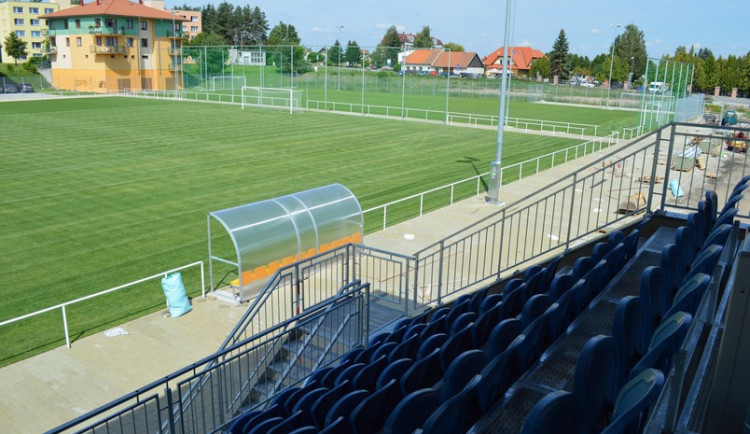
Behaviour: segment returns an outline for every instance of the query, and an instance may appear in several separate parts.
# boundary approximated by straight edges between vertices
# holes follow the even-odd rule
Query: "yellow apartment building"
[[[47,21],[48,46],[44,47],[50,56],[52,71],[53,86],[59,89],[101,92],[129,90],[178,90],[182,88],[180,51],[183,40],[183,18],[169,12],[126,0],[92,0],[88,3],[40,16]]]
[[[14,1],[0,1],[0,45],[10,32],[14,33],[21,39],[27,42],[27,56],[17,59],[10,56],[2,48],[2,63],[13,63],[17,60],[24,61],[31,57],[42,57],[44,37],[43,33],[47,26],[45,20],[39,16],[52,13],[62,9],[70,7],[70,0],[61,0],[38,2],[18,0]]]

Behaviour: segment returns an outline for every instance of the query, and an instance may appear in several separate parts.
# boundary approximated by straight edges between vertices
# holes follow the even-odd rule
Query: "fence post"
[[[384,206],[383,209],[383,229],[386,229],[386,225],[387,211],[387,206]]]
[[[502,257],[504,238],[504,226],[506,215],[506,209],[503,209],[502,213],[502,217],[499,222],[500,226],[500,243],[498,247],[498,259],[497,276],[499,280],[502,269]]]
[[[171,388],[167,385],[165,388],[165,394],[167,402],[167,416],[169,427],[170,433],[176,433],[176,427],[174,417],[174,413],[172,408],[174,404],[173,405],[173,400]]]
[[[571,198],[569,218],[568,225],[566,240],[566,250],[570,249],[570,242],[572,226],[573,214],[574,210],[575,194],[576,189],[575,189],[577,182],[577,172],[573,172],[573,182],[571,186]]]
[[[66,344],[67,348],[70,349],[71,347],[67,321],[66,314],[66,309],[64,304],[61,308],[62,314]]]
[[[413,303],[413,308],[416,309],[417,307],[418,282],[419,268],[419,252],[414,257],[414,270],[413,289],[412,293]],[[405,301],[408,307],[408,298],[409,288],[407,284],[407,300]]]
[[[444,257],[444,240],[440,241],[439,255],[438,274],[437,297],[437,304],[440,305],[443,303],[441,302],[442,296],[442,277]]]

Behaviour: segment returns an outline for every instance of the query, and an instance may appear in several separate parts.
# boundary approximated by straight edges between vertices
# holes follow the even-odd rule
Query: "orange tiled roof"
[[[456,66],[466,68],[477,55],[475,52],[450,52],[439,50],[425,49],[416,50],[405,58],[405,62],[409,64],[415,64],[430,65],[434,67],[446,67],[451,68]]]
[[[157,19],[181,21],[189,21],[172,13],[140,4],[131,2],[127,0],[98,0],[87,3],[80,6],[72,7],[48,14],[41,15],[40,18],[48,19],[83,16],[114,16]]]
[[[532,61],[537,58],[545,57],[544,53],[539,50],[527,47],[514,46],[516,47],[510,47],[511,69],[529,70]],[[501,47],[494,51],[484,58],[483,61],[485,67],[492,67],[496,66],[500,68],[502,67],[502,60],[504,49],[505,48]]]

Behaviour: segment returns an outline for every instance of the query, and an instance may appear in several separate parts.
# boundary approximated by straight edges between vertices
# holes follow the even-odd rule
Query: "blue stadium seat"
[[[705,196],[706,212],[708,218],[709,228],[713,228],[716,224],[716,219],[718,212],[718,197],[715,191],[709,190],[705,192]]]
[[[625,250],[625,261],[629,261],[631,259],[636,255],[638,248],[638,243],[640,236],[640,229],[633,229],[623,241],[624,246]]]
[[[723,246],[725,245],[730,234],[732,229],[732,226],[728,224],[723,224],[715,227],[707,236],[702,247],[704,248],[715,244]]]
[[[492,309],[481,314],[474,323],[471,331],[471,335],[473,343],[473,346],[477,348],[483,346],[486,342],[494,326],[498,323],[497,318],[497,313],[501,308],[497,306]]]
[[[674,352],[681,344],[692,321],[692,315],[682,312],[678,312],[670,316],[666,317],[654,332],[650,341],[648,351],[638,362],[630,372],[629,379],[633,379],[642,372],[649,368],[655,368],[667,373],[674,353]]]
[[[367,396],[371,396],[369,392],[364,390],[357,390],[348,393],[341,397],[331,408],[325,418],[326,424],[330,424],[332,423],[342,416],[347,420],[352,412]]]
[[[377,360],[380,356],[384,355],[388,356],[396,347],[401,341],[395,342],[391,341],[380,345],[378,349],[372,353],[370,360]],[[364,363],[370,363],[368,361]]]
[[[545,313],[547,320],[547,324],[549,336],[553,340],[563,334],[567,329],[571,321],[570,319],[570,310],[569,305],[573,294],[570,292],[566,292],[558,301],[552,304]]]
[[[596,264],[598,262],[593,258],[589,256],[585,256],[577,259],[574,264],[572,272],[573,276],[579,279],[586,275]]]
[[[524,327],[527,327],[530,323],[543,314],[552,303],[553,301],[550,296],[543,294],[537,294],[528,299],[524,305],[522,313],[520,318]]]
[[[356,363],[368,363],[372,360],[374,360],[372,356],[381,346],[389,343],[384,340],[377,343],[372,344],[369,346],[356,357],[353,362]]]
[[[482,303],[486,297],[492,285],[488,285],[474,292],[471,296],[468,308],[468,310],[478,313],[480,313],[480,308]]]
[[[497,305],[503,299],[503,295],[499,294],[490,294],[485,297],[480,306],[478,313],[481,314],[491,309]]]
[[[461,433],[465,432],[478,420],[482,413],[479,405],[478,396],[478,388],[482,381],[482,375],[477,375],[472,378],[460,392],[440,405],[427,419],[423,425],[423,434],[454,433]]]
[[[391,379],[388,383],[378,389],[373,393],[367,397],[354,409],[349,417],[353,432],[357,434],[373,434],[380,431],[383,426],[385,421],[392,412],[395,407],[401,400],[404,397],[397,379]]]
[[[664,317],[669,317],[679,311],[687,312],[692,315],[696,313],[701,300],[707,289],[712,278],[707,274],[699,273],[689,278],[681,285],[680,289],[676,295],[672,304]]]
[[[327,372],[320,380],[320,385],[330,388],[334,388],[336,385],[336,380],[343,371],[347,369],[351,365],[345,364],[340,364]],[[365,364],[368,362],[356,362],[356,364]],[[381,345],[379,348],[383,346]]]
[[[541,280],[544,273],[544,269],[542,269],[537,272],[532,274],[524,280],[524,284],[520,287],[523,288],[523,297],[525,301],[532,296],[544,292],[546,292],[547,288],[543,288],[541,284]]]
[[[518,360],[518,348],[526,337],[519,335],[508,347],[505,351],[490,360],[481,373],[482,378],[477,387],[477,393],[478,405],[481,412],[486,412],[497,401],[504,396],[506,392],[521,374],[522,370],[519,365]]]
[[[260,415],[264,412],[261,410],[251,410],[243,413],[233,419],[231,424],[227,428],[226,432],[230,434],[243,434],[245,431],[244,427],[246,423],[255,417]]]
[[[404,396],[423,388],[432,387],[443,377],[444,369],[441,365],[440,356],[441,350],[435,349],[432,353],[417,361],[400,377],[400,386]]]
[[[412,335],[408,338],[399,344],[389,353],[388,357],[389,361],[393,361],[398,360],[403,358],[407,358],[414,359],[421,343],[419,334],[417,333]]]
[[[437,334],[444,333],[447,331],[444,324],[443,320],[437,320],[439,321],[431,322],[427,323],[426,327],[420,332],[420,341],[424,342],[427,339],[431,336]]]
[[[596,265],[588,272],[584,275],[583,280],[587,281],[586,287],[588,291],[586,295],[586,304],[590,303],[597,294],[606,286],[607,280],[608,262],[607,264],[606,258],[598,261]]]
[[[611,421],[601,434],[641,433],[646,421],[649,407],[656,401],[664,385],[664,376],[661,371],[654,369],[647,369],[623,386],[617,397]]]
[[[325,420],[326,416],[335,403],[348,392],[350,385],[348,384],[342,384],[321,395],[311,406],[311,412],[316,426],[321,427],[325,426]]]
[[[271,407],[275,405],[278,405],[282,407],[291,394],[295,393],[300,390],[300,387],[289,387],[282,390],[276,394],[272,396],[271,401],[268,407]],[[309,379],[306,382],[305,386],[313,384],[313,383],[318,384],[318,387],[320,387],[319,380],[307,378]]]
[[[288,395],[288,396],[281,405],[281,410],[280,408],[281,415],[291,415],[293,409],[299,400],[300,400],[309,393],[314,390],[324,386],[323,384],[316,382],[312,382],[299,389]]]
[[[403,337],[403,340],[407,340],[413,336],[417,336],[425,329],[427,325],[423,323],[418,323],[409,326]]]
[[[338,386],[345,382],[349,383],[350,387],[352,387],[352,382],[355,376],[364,369],[367,365],[363,363],[356,363],[348,367],[339,373],[334,382],[334,387]]]
[[[437,309],[436,309],[429,319],[428,324],[430,323],[437,322],[441,322],[444,320],[445,316],[449,314],[451,312],[451,308],[447,307],[442,307]]]
[[[409,318],[404,318],[396,325],[394,329],[381,345],[389,343],[397,343],[401,341],[408,328]]]
[[[714,244],[704,248],[700,253],[693,263],[689,273],[685,277],[682,282],[683,283],[698,274],[704,273],[705,274],[712,275],[714,270],[720,259],[723,249],[721,245]]]
[[[355,360],[365,349],[364,347],[358,347],[350,350],[341,357],[339,364],[353,364]]]
[[[556,391],[548,394],[535,404],[528,415],[520,433],[523,434],[578,434],[583,431],[583,422],[575,396],[572,393],[564,391]]]
[[[520,313],[526,300],[525,296],[526,292],[526,285],[522,284],[517,288],[508,293],[503,295],[502,307],[498,313],[497,319],[500,320],[514,317]]]
[[[459,393],[474,376],[480,374],[488,362],[486,353],[481,350],[468,350],[461,354],[451,363],[443,376],[440,390],[443,402],[447,400]]]
[[[522,280],[524,280],[524,282],[528,282],[531,278],[540,273],[544,271],[544,267],[540,265],[533,265],[524,270]]]
[[[619,230],[615,230],[611,232],[610,233],[608,237],[608,241],[607,241],[611,248],[613,248],[624,241],[625,237],[624,233]]]
[[[579,314],[585,310],[589,303],[589,298],[591,281],[583,278],[578,280],[569,291],[571,294],[571,298],[568,307],[569,322],[572,322]]]
[[[436,390],[429,388],[424,388],[411,393],[403,398],[396,406],[386,421],[383,432],[385,434],[412,434],[414,430],[421,428],[424,423],[431,414],[437,409],[441,402],[440,395]]]
[[[696,248],[696,253],[703,246],[708,232],[705,225],[705,215],[699,212],[695,212],[688,215],[687,220],[688,224],[693,230],[695,238]]]
[[[472,324],[477,320],[478,316],[475,312],[466,312],[455,318],[453,322],[449,324],[448,330],[449,330],[448,334],[452,335],[465,328],[468,324]],[[446,316],[446,321],[448,318]]]
[[[592,258],[597,262],[603,259],[606,255],[614,246],[612,246],[607,242],[599,242],[595,244],[595,245],[592,251]]]
[[[548,288],[549,288],[552,281],[556,275],[558,266],[564,256],[562,254],[557,256],[544,265],[544,270],[539,281],[539,287],[541,292],[548,292]]]
[[[321,429],[320,434],[351,434],[351,429],[345,417],[341,416],[330,424],[326,425]]]
[[[504,298],[506,296],[510,293],[520,287],[524,284],[524,280],[517,278],[513,278],[507,282],[503,288],[502,294]]]
[[[617,305],[613,321],[612,333],[618,352],[620,363],[620,384],[624,383],[630,371],[647,351],[651,328],[651,324],[646,315],[646,308],[642,298],[634,296],[627,296],[620,300]]]
[[[299,426],[302,426],[316,423],[315,419],[312,412],[312,407],[323,394],[327,393],[330,389],[323,387],[311,390],[300,399],[298,400],[292,409],[291,414],[295,414],[300,412],[300,422]]]
[[[738,204],[743,198],[744,196],[741,194],[732,194],[725,203],[722,209],[720,214],[723,214],[729,210],[729,209],[736,208]],[[744,186],[743,189],[747,187],[748,186]]]
[[[422,343],[417,351],[416,360],[420,360],[433,352],[433,350],[440,348],[448,339],[448,335],[444,333],[438,333],[433,335],[428,338]]]
[[[314,426],[308,425],[309,426],[304,426],[296,429],[290,432],[289,434],[316,434],[320,431],[319,430],[318,428]]]
[[[273,404],[260,412],[259,414],[255,414],[251,417],[245,420],[244,424],[241,428],[239,432],[246,433],[253,429],[257,425],[268,419],[279,417],[287,417],[288,415],[284,409],[278,404]]]
[[[453,324],[457,319],[468,311],[469,301],[468,299],[463,302],[459,304],[453,306],[443,320],[444,324],[446,330],[450,330]]]
[[[452,334],[444,344],[439,352],[440,364],[443,371],[447,368],[450,363],[461,353],[471,348],[473,344],[471,332],[474,323],[468,323],[464,328]]]
[[[619,387],[618,380],[618,373],[619,369],[614,338],[600,335],[592,338],[585,344],[578,358],[575,370],[573,392],[576,398],[581,414],[582,426],[585,432],[598,432],[608,423],[610,414],[614,404]]]
[[[376,388],[381,388],[392,379],[400,380],[402,377],[411,367],[415,362],[410,359],[402,359],[389,363],[380,375],[376,383]]]
[[[505,351],[513,340],[514,340],[523,332],[523,325],[521,321],[517,319],[512,318],[501,321],[493,328],[484,349],[486,351],[488,358],[493,358]]]
[[[390,336],[390,332],[382,332],[371,338],[369,342],[368,343],[368,348],[383,343]]]
[[[625,256],[625,248],[623,243],[621,243],[615,246],[605,255],[603,259],[607,261],[606,281],[603,286],[606,286],[606,282],[607,282],[617,275],[617,274],[622,268],[624,264]]]
[[[376,390],[376,383],[378,377],[388,364],[388,357],[384,355],[379,358],[371,362],[362,369],[352,380],[352,390],[362,389],[371,391],[371,392]]]
[[[279,417],[275,417],[273,418],[267,419],[253,426],[248,432],[248,434],[265,434],[269,431],[276,426],[282,424],[285,418]]]
[[[696,251],[694,234],[692,228],[686,226],[682,226],[677,229],[675,235],[675,243],[677,245],[682,256],[681,260],[685,268],[685,272],[688,271],[695,257]]]
[[[545,313],[534,320],[523,330],[524,342],[518,348],[518,360],[521,368],[525,370],[531,366],[535,360],[539,358],[555,337],[550,333],[549,326],[549,316]]]
[[[295,412],[288,417],[284,418],[282,422],[268,427],[269,428],[263,432],[266,434],[286,434],[308,424],[308,422],[303,411],[299,411]]]
[[[726,224],[732,225],[734,221],[734,217],[738,214],[738,208],[730,208],[725,211],[718,216],[715,222],[715,226],[720,226]]]
[[[682,262],[682,256],[678,246],[675,244],[667,244],[662,248],[661,257],[662,279],[664,289],[671,299],[677,291],[679,283],[684,276],[684,268]]]
[[[572,274],[560,274],[555,276],[550,285],[547,294],[551,297],[553,301],[558,299],[558,298],[572,287],[572,286],[580,279]]]
[[[670,295],[666,289],[666,285],[663,281],[663,271],[661,267],[654,266],[650,266],[645,268],[641,275],[639,294],[644,304],[646,318],[649,326],[649,330],[656,328],[671,304]]]

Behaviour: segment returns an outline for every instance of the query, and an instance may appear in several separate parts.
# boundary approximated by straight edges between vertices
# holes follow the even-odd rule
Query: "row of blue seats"
[[[662,267],[648,267],[642,274],[640,296],[623,297],[616,307],[611,336],[597,336],[588,341],[578,359],[572,392],[559,391],[549,394],[537,403],[530,413],[522,430],[523,434],[554,432],[569,433],[603,432],[608,434],[640,432],[648,416],[649,407],[655,402],[664,385],[664,373],[669,370],[673,354],[682,343],[700,302],[711,281],[711,274],[717,263],[727,239],[736,208],[749,177],[736,187],[722,210],[715,219],[716,194],[710,191],[699,205],[699,212],[689,216],[688,225],[677,229],[674,244],[667,244],[662,251]]]
[[[482,398],[482,405],[474,408],[488,409],[520,375],[584,308],[621,266],[624,260],[633,256],[637,242],[637,230],[626,239],[619,233],[613,233],[608,242],[597,244],[589,261],[578,261],[570,272],[554,275],[561,257],[556,258],[545,267],[531,267],[520,277],[506,283],[502,294],[488,294],[496,288],[491,285],[473,294],[460,297],[451,308],[444,307],[400,322],[391,333],[384,333],[373,338],[366,349],[355,349],[345,356],[338,366],[320,369],[311,376],[304,387],[287,389],[276,396],[267,410],[246,413],[236,419],[230,428],[231,432],[288,432],[290,428],[306,424],[317,429],[347,426],[340,432],[375,432],[387,419],[396,421],[386,425],[386,432],[410,425],[399,420],[406,415],[413,420],[414,412],[401,410],[391,413],[402,396],[407,409],[412,399],[410,393],[440,383],[443,400],[456,396],[456,401],[470,393],[458,394],[473,374],[484,371],[484,380],[476,384],[477,396]],[[350,409],[348,420],[336,421],[344,408]],[[403,370],[396,382],[393,376]],[[472,422],[476,417],[460,419]],[[453,402],[449,408],[456,409]]]

